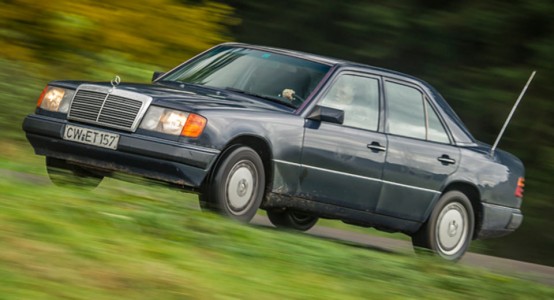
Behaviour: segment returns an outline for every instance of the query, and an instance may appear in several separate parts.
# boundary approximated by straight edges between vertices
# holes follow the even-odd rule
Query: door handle
[[[440,162],[446,165],[451,164],[455,164],[456,161],[455,160],[450,158],[449,156],[444,154],[444,155],[441,156],[437,158]]]
[[[372,142],[372,143],[367,145],[367,148],[372,149],[370,150],[378,152],[381,151],[386,151],[386,147],[382,146],[377,142]]]

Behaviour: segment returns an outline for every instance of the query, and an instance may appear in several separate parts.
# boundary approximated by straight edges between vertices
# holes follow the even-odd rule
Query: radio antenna
[[[522,98],[531,82],[533,79],[537,71],[533,71],[522,91],[519,96],[511,111],[506,120],[494,144],[491,149],[490,154],[491,158],[494,154],[494,152],[505,130]]]

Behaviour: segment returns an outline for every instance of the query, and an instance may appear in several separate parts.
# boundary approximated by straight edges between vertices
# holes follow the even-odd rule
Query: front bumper
[[[523,216],[520,210],[518,209],[495,205],[494,204],[482,203],[483,210],[482,211],[482,222],[480,230],[477,234],[477,238],[482,239],[505,236],[518,228],[521,224],[523,220]]]
[[[220,151],[216,149],[195,146],[144,135],[115,131],[105,128],[99,128],[83,124],[73,124],[83,127],[116,133],[120,135],[118,147],[114,150],[63,140],[62,135],[67,121],[51,117],[39,115],[28,115],[23,122],[23,128],[29,141],[33,147],[36,154],[58,158],[77,164],[107,171],[116,171],[158,180],[194,188],[199,187],[211,168]]]

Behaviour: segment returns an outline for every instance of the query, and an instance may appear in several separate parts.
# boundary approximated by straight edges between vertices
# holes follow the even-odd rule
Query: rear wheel
[[[412,242],[414,246],[429,249],[440,256],[448,260],[455,261],[460,259],[465,253],[469,247],[473,235],[474,225],[474,213],[470,202],[467,196],[461,192],[457,191],[449,191],[441,197],[433,210],[429,219],[421,228],[417,233],[412,236]]]
[[[231,151],[218,166],[209,191],[200,197],[200,205],[203,210],[215,210],[224,215],[241,222],[249,222],[256,213],[260,205],[264,195],[265,183],[265,177],[263,163],[259,155],[252,149],[245,146],[241,146]]]
[[[318,217],[303,213],[289,210],[280,211],[278,210],[268,210],[267,215],[269,219],[273,225],[279,228],[283,228],[292,229],[300,231],[306,231],[312,228],[318,221]]]
[[[94,189],[99,185],[103,178],[103,176],[91,172],[81,167],[74,165],[68,163],[64,160],[51,157],[46,157],[46,164],[47,172],[52,183],[61,187],[76,187],[86,189]]]

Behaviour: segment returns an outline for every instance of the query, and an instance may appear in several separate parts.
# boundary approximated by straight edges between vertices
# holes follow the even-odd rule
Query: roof
[[[421,82],[425,82],[420,79],[411,75],[396,71],[384,68],[356,62],[320,55],[300,51],[273,47],[249,44],[245,43],[230,42],[228,43],[224,43],[224,45],[236,46],[277,53],[292,56],[309,60],[316,62],[325,64],[330,65],[339,65],[345,67],[351,67],[366,68],[381,72],[386,73],[392,74],[415,80]]]
[[[433,86],[423,80],[411,75],[406,74],[388,69],[373,66],[335,58],[293,50],[257,45],[233,42],[228,42],[217,46],[225,45],[237,47],[241,47],[270,52],[291,56],[341,68],[356,68],[370,70],[383,75],[395,77],[399,79],[411,81],[423,87],[434,97],[435,101],[443,110],[448,117],[447,122],[457,143],[466,144],[472,144],[476,141],[461,120],[447,102]]]

